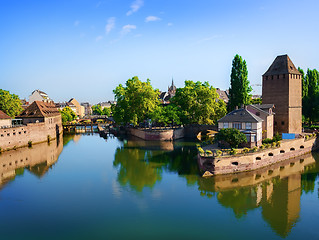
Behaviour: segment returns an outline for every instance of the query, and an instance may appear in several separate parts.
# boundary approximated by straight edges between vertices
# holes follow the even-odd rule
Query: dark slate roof
[[[250,112],[246,109],[244,108],[240,108],[242,109],[237,109],[229,113],[225,116],[222,118],[217,121],[219,122],[261,122],[263,121],[261,118]]]
[[[294,65],[288,55],[280,55],[282,56],[277,56],[273,63],[272,64],[263,76],[277,75],[282,74],[301,74]]]
[[[11,119],[11,117],[7,115],[7,114],[0,110],[0,119]]]
[[[41,117],[39,118],[45,117],[49,117],[56,116],[60,115],[60,113],[56,107],[55,104],[51,103],[44,102],[40,101],[35,101],[25,109],[18,117],[21,118],[36,118]]]
[[[269,114],[269,109],[271,108],[275,108],[274,104],[254,104],[250,105],[261,110]]]

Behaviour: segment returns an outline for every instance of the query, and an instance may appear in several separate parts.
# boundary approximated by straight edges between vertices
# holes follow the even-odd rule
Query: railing
[[[22,127],[27,126],[22,124],[17,124],[15,125],[9,125],[1,126],[0,128],[3,129],[7,129],[11,128]]]

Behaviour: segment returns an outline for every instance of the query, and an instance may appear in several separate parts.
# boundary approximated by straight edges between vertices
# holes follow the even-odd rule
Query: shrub
[[[32,147],[32,141],[30,141],[32,140],[28,141],[28,146],[29,148]]]
[[[267,144],[265,144],[266,149],[267,148],[270,148],[271,146],[271,144],[269,143]]]
[[[200,146],[198,149],[200,153],[205,153],[205,152]]]
[[[265,145],[263,144],[259,147],[261,150],[265,149]]]
[[[223,128],[225,129],[221,129],[215,136],[215,140],[218,141],[223,141],[229,144],[231,148],[238,147],[239,144],[248,142],[247,141],[247,139],[245,135],[237,129],[231,128]]]
[[[276,142],[272,142],[271,145],[272,147],[276,147],[277,145],[277,143]]]
[[[273,139],[267,138],[261,141],[263,142],[261,143],[266,144],[274,142],[273,141]]]
[[[307,141],[309,139],[309,135],[306,135],[305,138]]]
[[[276,147],[280,147],[281,146],[281,142],[279,141],[276,142]]]
[[[242,151],[244,154],[249,152],[249,148],[244,148]]]
[[[278,141],[282,140],[282,137],[281,136],[277,131],[273,138],[274,141]]]
[[[211,155],[212,153],[212,151],[208,150],[205,151],[207,155]]]
[[[216,156],[221,156],[222,152],[223,151],[217,150],[216,152]]]
[[[256,146],[252,148],[252,150],[253,152],[257,152],[258,151],[258,147]]]
[[[237,150],[233,148],[229,151],[230,156],[231,155],[236,155],[237,154]]]

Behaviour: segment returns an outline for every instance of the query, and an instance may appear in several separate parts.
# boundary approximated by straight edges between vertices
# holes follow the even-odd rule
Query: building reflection
[[[4,188],[5,184],[12,180],[18,175],[22,175],[24,172],[26,170],[40,178],[46,174],[51,167],[51,166],[55,164],[63,148],[63,139],[59,137],[59,139],[51,141],[49,144],[47,143],[36,144],[29,148],[26,147],[1,153],[0,156],[0,188]]]
[[[217,195],[218,202],[223,206],[232,209],[236,217],[239,218],[243,216],[250,210],[261,208],[263,218],[277,234],[283,237],[287,236],[299,218],[300,208],[300,201],[302,192],[309,191],[314,191],[315,181],[318,175],[319,165],[316,159],[319,159],[318,153],[303,155],[301,158],[290,159],[280,163],[257,171],[244,173],[221,176],[217,176],[210,179],[199,179],[199,188],[202,196],[208,196]]]
[[[217,176],[205,179],[198,175],[198,166],[194,156],[196,156],[196,148],[172,142],[169,148],[160,144],[146,144],[145,141],[124,141],[123,147],[117,148],[113,165],[118,168],[118,182],[123,186],[128,186],[140,193],[146,187],[152,188],[157,182],[161,180],[163,171],[175,173],[186,179],[188,186],[196,186],[201,196],[211,198],[216,197],[220,205],[232,209],[236,218],[241,218],[251,211],[260,207],[263,218],[279,236],[286,237],[300,217],[300,201],[302,193],[315,190],[315,182],[318,177],[319,167],[319,153],[308,154],[298,158],[290,159],[268,167],[254,171],[235,174]]]

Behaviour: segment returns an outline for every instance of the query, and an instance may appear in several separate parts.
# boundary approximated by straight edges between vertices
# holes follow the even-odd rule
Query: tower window
[[[283,120],[281,123],[281,125],[284,125],[285,124]]]
[[[283,78],[285,78],[285,74],[283,74]]]
[[[273,80],[273,76],[271,76],[272,81]]]
[[[277,75],[277,79],[279,79],[279,75]]]
[[[266,80],[268,80],[268,76],[266,76]]]

